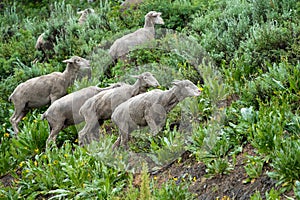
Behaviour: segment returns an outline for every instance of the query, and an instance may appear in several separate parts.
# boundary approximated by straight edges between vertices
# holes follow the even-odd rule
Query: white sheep
[[[142,0],[126,0],[120,5],[121,11],[123,11],[130,8],[135,8],[144,1]]]
[[[81,25],[85,23],[89,14],[92,14],[96,12],[92,9],[90,8],[88,8],[82,11],[77,12],[77,14],[80,14],[81,15],[79,19],[78,18],[78,23]]]
[[[160,131],[165,124],[167,113],[173,109],[178,103],[186,98],[186,97],[199,96],[201,92],[198,87],[188,80],[184,80],[180,81],[173,81],[174,86],[171,89],[164,91],[157,89],[151,91],[143,94],[138,95],[119,105],[114,111],[111,118],[113,123],[115,123],[119,129],[119,136],[115,143],[114,142],[113,148],[120,146],[120,142],[127,149],[127,143],[130,137],[130,133],[140,127],[149,126],[151,131],[155,135]]]
[[[116,40],[112,45],[109,50],[109,54],[110,54],[113,60],[115,60],[118,58],[123,56],[128,53],[131,49],[131,48],[135,47],[139,45],[145,44],[149,42],[154,39],[155,35],[155,31],[154,26],[156,24],[164,24],[164,23],[163,19],[159,16],[161,16],[161,12],[152,11],[145,15],[145,23],[143,28],[141,28],[134,32],[126,35]]]
[[[93,140],[97,140],[99,136],[99,126],[106,120],[111,118],[111,114],[118,105],[132,97],[142,93],[146,92],[147,88],[160,86],[158,82],[150,72],[146,72],[134,77],[138,79],[133,85],[125,84],[120,87],[105,91],[98,94],[89,99],[84,103],[79,112],[84,118],[86,123],[83,129],[79,133],[79,144],[82,145],[89,144]]]
[[[119,84],[114,84],[109,87],[105,88],[101,88],[94,86],[87,87],[77,91],[69,94],[53,102],[42,116],[42,119],[47,119],[50,129],[50,134],[47,140],[47,147],[51,141],[55,141],[58,134],[61,130],[66,128],[69,126],[81,123],[85,119],[79,114],[79,110],[86,100],[103,91],[122,86]]]
[[[14,104],[15,109],[13,114],[10,119],[13,128],[16,135],[19,131],[18,128],[18,124],[24,116],[28,113],[31,108],[38,108],[46,105],[51,104],[56,100],[67,94],[67,88],[73,84],[78,72],[80,68],[89,68],[89,61],[85,59],[78,56],[74,56],[69,59],[62,62],[67,63],[67,66],[63,73],[59,72],[54,72],[50,74],[37,77],[30,79],[25,82],[18,85],[10,96],[8,100]]]

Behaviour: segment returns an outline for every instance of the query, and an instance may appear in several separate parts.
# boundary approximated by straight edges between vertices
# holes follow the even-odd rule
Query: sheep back
[[[67,93],[64,86],[65,80],[61,76],[62,73],[58,72],[54,72],[54,73],[33,78],[26,81],[17,86],[14,91],[9,98],[14,104],[18,101],[26,102],[26,106],[29,108],[37,108],[45,105],[50,103],[51,102],[50,95],[55,95],[59,98],[63,96]]]
[[[110,48],[109,51],[109,53],[112,57],[114,59],[121,57],[127,54],[133,47],[144,44],[148,41],[150,41],[154,39],[154,29],[153,31],[147,28],[141,28],[134,32],[124,36],[116,40]]]

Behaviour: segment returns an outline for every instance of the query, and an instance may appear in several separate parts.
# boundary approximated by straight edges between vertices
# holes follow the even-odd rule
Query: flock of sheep
[[[174,81],[171,89],[163,91],[164,90],[156,89],[147,92],[148,88],[161,86],[155,78],[150,72],[145,72],[139,75],[132,77],[136,78],[136,82],[132,85],[124,83],[116,83],[106,88],[100,88],[95,86],[91,86],[69,94],[67,94],[67,90],[74,82],[81,70],[90,69],[90,62],[87,60],[78,56],[74,56],[69,59],[62,61],[67,64],[64,72],[55,72],[30,79],[16,87],[9,99],[14,105],[14,112],[10,119],[15,134],[19,133],[18,124],[27,113],[32,109],[51,104],[41,118],[47,120],[50,128],[50,134],[47,140],[46,146],[49,147],[50,142],[55,141],[60,131],[69,126],[77,124],[85,121],[85,125],[78,135],[79,144],[82,146],[90,143],[94,140],[99,140],[99,130],[100,126],[105,120],[112,119],[112,122],[116,124],[119,130],[119,136],[113,146],[115,148],[121,145],[127,148],[127,143],[129,139],[130,133],[140,127],[149,126],[151,131],[156,134],[162,129],[165,124],[167,113],[186,97],[199,96],[200,94],[198,87],[188,80]],[[144,44],[154,39],[155,32],[154,27],[155,24],[165,24],[159,12],[152,11],[146,14],[144,27],[137,30],[116,40],[109,49],[109,53],[114,61],[115,60],[127,54],[131,48]],[[87,9],[79,13],[81,16],[78,21],[80,25],[86,21],[88,14],[94,13],[94,9]],[[46,48],[45,44],[49,46],[49,42],[45,41],[43,37],[44,33],[37,40],[36,48],[40,50]]]

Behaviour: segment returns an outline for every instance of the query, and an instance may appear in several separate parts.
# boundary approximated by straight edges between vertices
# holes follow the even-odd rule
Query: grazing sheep
[[[38,51],[41,51],[43,54],[43,60],[45,61],[49,59],[49,55],[54,53],[54,48],[55,42],[57,37],[63,33],[60,32],[65,31],[63,28],[61,30],[57,29],[52,30],[48,37],[45,37],[46,33],[45,32],[40,35],[39,36],[37,40],[35,45],[35,49]],[[94,13],[94,10],[90,8],[84,10],[76,13],[81,14],[80,18],[78,20],[79,25],[83,25],[87,18],[87,14]],[[90,80],[91,76],[91,71],[89,70],[86,71],[88,72],[83,72],[78,76],[82,77],[87,75]],[[35,62],[37,60],[36,58]]]
[[[67,66],[63,73],[59,72],[54,72],[50,74],[37,77],[30,79],[25,82],[18,85],[10,96],[8,100],[14,103],[15,110],[13,114],[10,119],[10,121],[16,134],[19,132],[18,128],[18,124],[24,116],[28,113],[31,108],[38,108],[46,105],[51,104],[56,100],[67,94],[67,88],[73,84],[78,72],[80,68],[85,68],[89,67],[89,61],[78,56],[74,56],[71,58],[62,62],[67,63]]]
[[[148,72],[145,72],[138,76],[133,76],[138,79],[133,85],[125,84],[120,87],[105,91],[102,92],[87,100],[81,108],[79,112],[84,118],[86,123],[83,129],[79,133],[79,144],[82,145],[90,143],[93,140],[97,140],[99,135],[99,125],[103,124],[104,120],[110,119],[113,112],[116,107],[130,98],[144,92],[150,87],[155,87],[159,86],[158,81],[154,78],[152,74]]]
[[[144,1],[142,0],[125,0],[120,6],[122,12],[127,9],[131,8],[135,8]]]
[[[94,10],[90,8],[88,8],[82,11],[81,11],[78,12],[76,13],[81,15],[78,21],[79,24],[81,25],[85,23],[87,19],[87,17],[89,14],[93,14],[94,12]]]
[[[151,91],[134,97],[123,103],[118,106],[114,111],[112,115],[112,121],[118,126],[120,135],[114,144],[113,149],[121,144],[126,148],[131,132],[135,130],[139,127],[149,126],[151,131],[155,135],[160,131],[165,124],[167,113],[173,109],[179,102],[183,100],[187,97],[198,96],[200,95],[200,90],[191,81],[187,80],[181,81],[173,81],[174,86],[171,89],[164,91],[157,89]]]
[[[122,86],[119,84],[113,84],[112,86],[105,88],[100,88],[95,86],[91,86],[69,94],[53,102],[47,110],[42,116],[42,119],[47,119],[50,129],[50,134],[47,140],[47,147],[51,140],[55,141],[58,134],[61,130],[66,128],[69,126],[81,123],[85,119],[79,114],[79,110],[86,100],[103,91]]]
[[[113,60],[115,60],[118,58],[123,56],[129,52],[131,48],[135,47],[136,46],[144,44],[154,39],[155,33],[154,25],[157,24],[164,24],[164,20],[160,17],[161,13],[154,11],[150,11],[145,17],[145,21],[144,28],[141,28],[134,32],[126,35],[116,40],[110,48],[109,50],[109,54],[110,54]]]

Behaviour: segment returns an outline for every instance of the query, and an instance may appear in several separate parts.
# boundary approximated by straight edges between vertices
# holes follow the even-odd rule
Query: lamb
[[[48,34],[50,36],[46,37],[46,32],[43,32],[38,38],[35,45],[35,49],[42,52],[44,57],[44,61],[49,59],[49,52],[55,53],[54,52],[54,47],[56,39],[61,33],[61,30],[53,30],[52,32]],[[76,13],[81,14],[80,18],[78,20],[78,24],[80,25],[84,24],[87,18],[87,15],[91,13],[94,13],[94,10],[90,8],[84,10]],[[87,74],[90,80],[91,76],[90,71],[89,69],[88,71],[84,73],[84,75]],[[37,60],[36,58],[35,62]]]
[[[46,105],[51,104],[56,100],[67,94],[67,88],[73,84],[78,72],[82,68],[89,68],[89,61],[85,59],[78,56],[74,56],[69,59],[62,62],[67,63],[67,66],[63,73],[59,72],[54,72],[50,74],[37,77],[30,79],[25,82],[18,85],[10,96],[8,100],[14,104],[15,109],[13,114],[10,119],[13,128],[16,135],[19,131],[18,124],[24,116],[28,113],[30,109],[34,108],[38,108]]]
[[[110,119],[111,115],[114,110],[118,105],[132,97],[145,92],[148,88],[153,87],[158,87],[159,85],[158,81],[154,77],[150,72],[145,72],[140,75],[132,77],[137,78],[137,81],[133,85],[125,84],[120,87],[109,90],[102,92],[87,100],[81,108],[79,112],[84,118],[86,123],[83,129],[79,133],[79,143],[81,146],[89,143],[93,140],[97,140],[99,135],[99,125],[103,124],[104,120]]]
[[[93,14],[94,12],[94,10],[90,8],[88,8],[82,11],[81,11],[78,12],[76,13],[81,15],[78,21],[79,24],[82,25],[86,22],[87,18],[87,17],[89,14]]]
[[[99,93],[113,88],[120,87],[122,84],[114,84],[109,87],[105,88],[100,88],[95,86],[91,86],[69,94],[59,99],[54,102],[50,106],[42,116],[42,119],[47,119],[50,129],[50,134],[47,140],[47,147],[51,141],[55,141],[58,134],[61,130],[69,126],[81,123],[85,119],[79,114],[79,110],[85,101]]]
[[[171,111],[178,103],[188,97],[199,96],[201,92],[198,87],[188,80],[184,80],[180,81],[173,81],[174,86],[171,89],[164,91],[157,89],[151,91],[143,94],[138,95],[119,105],[114,111],[111,118],[113,123],[115,123],[119,129],[119,136],[113,146],[113,150],[121,144],[127,149],[127,143],[129,139],[131,132],[135,130],[139,127],[149,126],[152,133],[155,135],[160,131],[165,124],[167,113]]]
[[[151,11],[145,15],[145,23],[143,28],[141,28],[134,32],[126,35],[116,40],[112,45],[109,50],[109,54],[110,54],[113,60],[115,60],[118,58],[123,56],[129,52],[131,48],[135,47],[139,45],[145,44],[150,41],[154,39],[155,33],[154,25],[157,24],[164,24],[164,20],[160,17],[161,13],[155,11]]]

